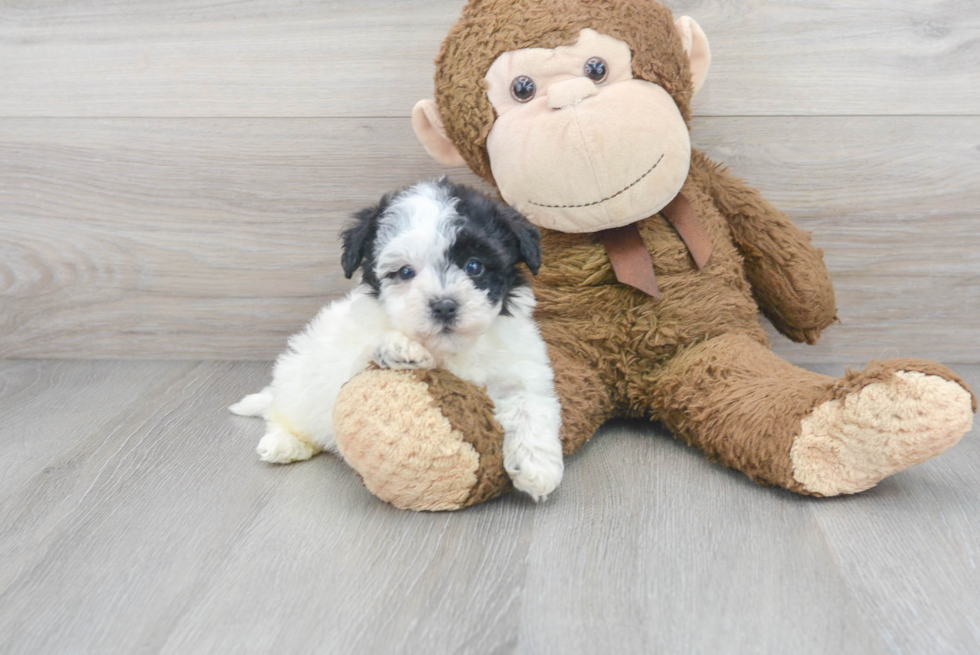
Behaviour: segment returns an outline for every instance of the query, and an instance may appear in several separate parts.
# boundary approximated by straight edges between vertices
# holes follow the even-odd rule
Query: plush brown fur
[[[759,317],[760,308],[782,334],[796,341],[812,343],[836,318],[833,289],[820,252],[785,215],[701,153],[695,151],[683,194],[691,201],[715,247],[709,263],[701,272],[674,228],[659,213],[636,224],[650,252],[662,294],[660,302],[631,287],[617,283],[608,256],[594,235],[542,231],[542,267],[532,286],[539,302],[535,315],[552,357],[563,422],[561,437],[566,455],[575,451],[610,417],[625,415],[660,419],[679,437],[726,466],[740,470],[754,480],[809,494],[794,478],[790,452],[804,417],[821,404],[886,380],[897,371],[919,371],[967,386],[952,371],[938,364],[913,359],[874,363],[861,373],[850,373],[840,380],[796,368],[771,353]],[[654,2],[543,0],[471,0],[446,40],[437,61],[436,95],[447,133],[474,171],[491,180],[485,140],[495,117],[485,93],[483,75],[502,52],[529,47],[551,48],[572,43],[586,26],[625,41],[632,47],[634,75],[665,87],[687,120],[692,79],[670,11]],[[484,430],[483,437],[467,436],[476,443],[500,438],[481,391],[458,381],[450,383],[437,376],[427,378],[435,404],[447,416],[459,417],[460,407],[480,414],[479,426],[455,420],[461,431]],[[481,464],[476,500],[492,497],[506,488],[498,450],[477,446],[481,453],[490,453]]]
[[[504,470],[502,449],[503,430],[494,418],[494,404],[485,393],[476,393],[472,386],[445,370],[414,371],[415,378],[427,385],[433,406],[438,407],[456,432],[476,451],[479,457],[479,467],[477,471],[477,483],[460,507],[477,504],[496,497],[510,489],[511,483]]]

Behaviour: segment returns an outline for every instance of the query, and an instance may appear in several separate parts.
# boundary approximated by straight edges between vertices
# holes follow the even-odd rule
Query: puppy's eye
[[[410,266],[404,266],[396,272],[396,276],[401,280],[408,280],[414,278],[416,274],[415,270]]]
[[[584,74],[595,83],[599,83],[605,80],[608,73],[606,63],[602,58],[596,57],[592,57],[584,64]]]
[[[471,259],[466,262],[464,269],[467,274],[474,277],[480,276],[484,271],[484,267],[483,263],[476,259]]]
[[[536,89],[534,81],[529,76],[519,76],[512,81],[511,86],[511,93],[514,99],[521,103],[525,103],[529,101],[534,97]]]

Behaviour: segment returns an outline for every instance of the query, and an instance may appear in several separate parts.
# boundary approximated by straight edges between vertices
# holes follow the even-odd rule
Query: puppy
[[[343,385],[372,362],[387,369],[443,368],[485,389],[495,405],[495,416],[505,432],[504,465],[516,488],[541,501],[559,485],[563,472],[559,405],[554,389],[552,372],[545,345],[532,318],[535,298],[518,268],[521,262],[536,275],[540,264],[539,231],[512,208],[444,178],[434,182],[423,182],[382,198],[377,206],[361,210],[343,233],[342,266],[347,279],[360,267],[362,281],[343,299],[324,307],[304,331],[290,338],[288,350],[276,360],[272,385],[230,407],[235,414],[264,417],[268,428],[256,451],[265,462],[284,463],[307,459],[321,451],[337,452],[332,417],[334,401]]]

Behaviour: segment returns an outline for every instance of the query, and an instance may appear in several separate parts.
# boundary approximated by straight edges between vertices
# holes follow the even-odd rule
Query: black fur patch
[[[354,214],[351,221],[341,234],[343,243],[342,266],[346,278],[350,279],[358,268],[362,268],[362,281],[370,287],[376,296],[380,291],[380,283],[374,271],[374,242],[377,235],[378,221],[391,202],[392,194],[385,194],[377,205],[363,209]]]
[[[450,250],[450,261],[463,270],[471,257],[480,260],[486,268],[481,276],[471,277],[476,287],[487,291],[492,302],[502,302],[502,314],[508,315],[508,302],[514,290],[526,285],[527,281],[518,269],[520,263],[525,263],[534,275],[538,273],[541,256],[539,231],[518,212],[502,202],[494,200],[467,186],[454,184],[443,178],[439,184],[448,190],[450,195],[458,199],[456,210],[463,219],[463,223]]]

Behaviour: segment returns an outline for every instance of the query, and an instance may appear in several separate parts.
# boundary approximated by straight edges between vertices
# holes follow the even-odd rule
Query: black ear
[[[378,205],[360,210],[352,216],[352,220],[342,233],[343,251],[341,261],[345,277],[350,279],[361,264],[368,253],[377,231],[378,221],[390,202],[390,198],[387,194],[381,200]]]
[[[496,213],[499,219],[507,226],[517,239],[522,258],[533,275],[537,275],[540,269],[541,261],[540,231],[519,212],[505,203],[494,201],[496,205]]]

